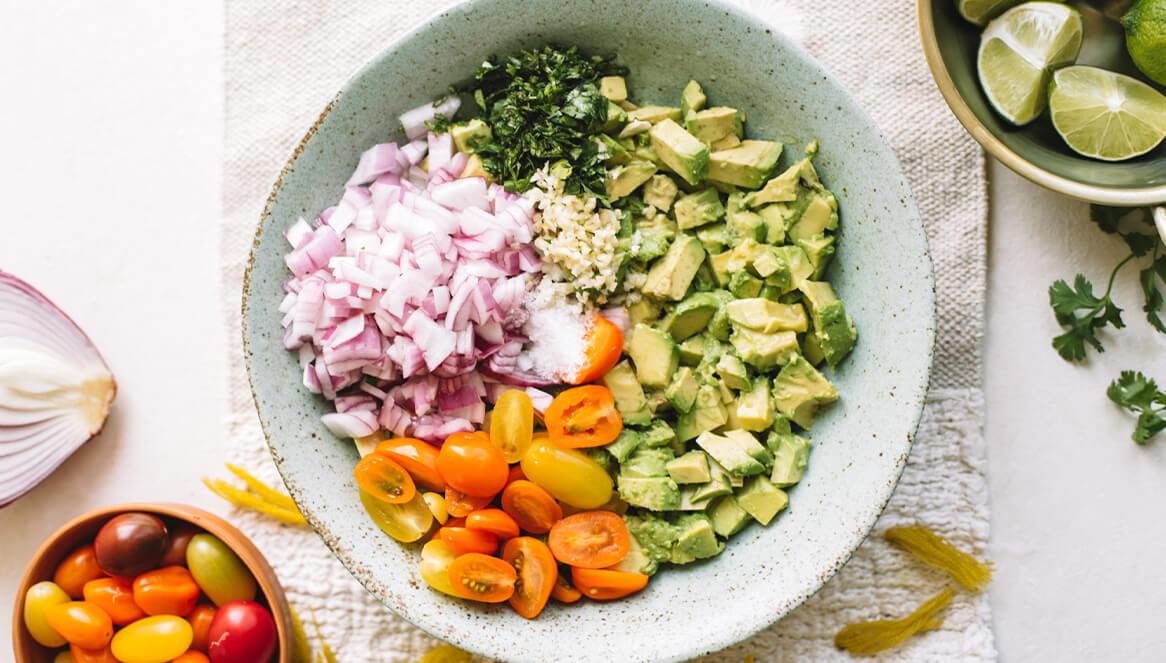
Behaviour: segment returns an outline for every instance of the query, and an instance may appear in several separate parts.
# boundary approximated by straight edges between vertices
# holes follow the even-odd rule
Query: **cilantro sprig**
[[[1132,438],[1137,444],[1144,444],[1150,439],[1166,429],[1166,393],[1159,391],[1156,381],[1138,372],[1126,370],[1122,372],[1119,377],[1110,384],[1106,392],[1110,400],[1127,410],[1139,414]]]

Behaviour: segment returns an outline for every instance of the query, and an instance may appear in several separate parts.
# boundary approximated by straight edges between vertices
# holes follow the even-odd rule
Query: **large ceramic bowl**
[[[378,54],[345,85],[298,146],[279,178],[260,222],[244,294],[244,338],[253,392],[273,457],[304,515],[355,577],[392,610],[437,637],[491,657],[513,661],[658,661],[683,659],[725,647],[773,623],[802,603],[841,567],[866,536],[891,495],[908,456],[927,387],[934,332],[933,276],[921,221],[900,165],[876,126],[839,84],[804,52],[770,28],[723,4],[691,0],[477,0],[443,11]],[[713,98],[747,110],[749,133],[786,142],[791,161],[809,139],[822,141],[818,165],[824,181],[838,194],[844,227],[830,277],[858,324],[861,339],[853,355],[833,374],[843,398],[813,428],[815,446],[806,479],[793,490],[791,508],[768,528],[752,527],[733,539],[719,558],[658,573],[646,591],[628,600],[549,607],[537,621],[526,621],[508,609],[454,601],[427,588],[417,571],[418,547],[398,544],[381,533],[362,510],[351,474],[358,457],[351,442],[333,437],[319,421],[329,405],[302,389],[296,356],[282,350],[279,303],[286,278],[284,230],[300,216],[311,217],[336,201],[363,148],[399,136],[397,114],[444,93],[450,83],[465,79],[485,57],[547,42],[574,44],[591,51],[616,52],[631,69],[630,86],[637,100],[673,103],[690,77],[702,81]]]
[[[1087,158],[1072,151],[1054,129],[1046,113],[1026,127],[1014,128],[993,111],[978,81],[976,59],[982,29],[962,19],[956,8],[957,0],[917,0],[920,29],[924,50],[936,83],[953,112],[971,135],[992,155],[1014,171],[1041,186],[1085,201],[1118,206],[1140,206],[1166,203],[1166,141],[1148,154],[1127,161],[1110,163]],[[1070,3],[1079,7],[1084,17],[1085,42],[1077,62],[1140,76],[1125,50],[1122,26],[1083,3]]]

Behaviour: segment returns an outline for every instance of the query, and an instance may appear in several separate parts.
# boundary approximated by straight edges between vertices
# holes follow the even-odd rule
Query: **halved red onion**
[[[84,443],[100,432],[108,417],[116,392],[116,382],[106,363],[85,333],[61,310],[36,289],[17,277],[0,271],[0,506],[12,502],[43,480]]]

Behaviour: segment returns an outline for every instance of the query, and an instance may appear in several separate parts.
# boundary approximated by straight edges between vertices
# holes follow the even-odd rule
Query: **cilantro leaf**
[[[1129,212],[1129,208],[1118,208],[1099,205],[1090,205],[1090,217],[1093,222],[1097,224],[1102,231],[1108,234],[1112,234],[1118,232],[1118,226],[1121,219]]]
[[[1126,370],[1122,372],[1119,377],[1110,384],[1106,392],[1111,401],[1128,410],[1139,414],[1132,438],[1137,444],[1143,444],[1156,435],[1166,429],[1166,395],[1159,391],[1156,381],[1138,372]]]
[[[1102,298],[1094,295],[1092,283],[1082,274],[1076,274],[1072,288],[1063,280],[1055,281],[1049,289],[1049,300],[1057,321],[1066,331],[1053,339],[1053,347],[1067,361],[1080,361],[1086,357],[1086,344],[1103,353],[1104,348],[1096,333],[1100,329],[1110,325],[1117,329],[1125,326],[1121,316],[1122,311],[1110,298],[1109,288]]]

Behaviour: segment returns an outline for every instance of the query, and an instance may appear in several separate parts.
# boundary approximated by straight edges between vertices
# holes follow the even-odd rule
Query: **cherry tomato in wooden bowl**
[[[166,550],[168,539],[166,526],[158,517],[143,513],[124,513],[109,520],[100,530],[94,540],[94,550],[98,566],[110,576],[133,577],[157,567]]]
[[[195,608],[202,592],[191,573],[184,566],[170,566],[147,572],[134,579],[132,591],[133,600],[147,615],[187,615]]]
[[[84,586],[87,582],[106,576],[105,572],[99,567],[93,545],[86,545],[78,548],[68,555],[57,567],[52,579],[54,583],[74,599],[82,599]]]
[[[233,601],[219,607],[209,630],[209,649],[208,653],[212,663],[252,663],[268,661],[275,652],[277,644],[276,626],[271,614],[266,608],[252,601]]]
[[[133,594],[133,583],[130,579],[106,577],[92,580],[85,584],[83,592],[85,601],[96,605],[109,615],[115,625],[123,626],[147,616],[146,612],[135,602]]]

